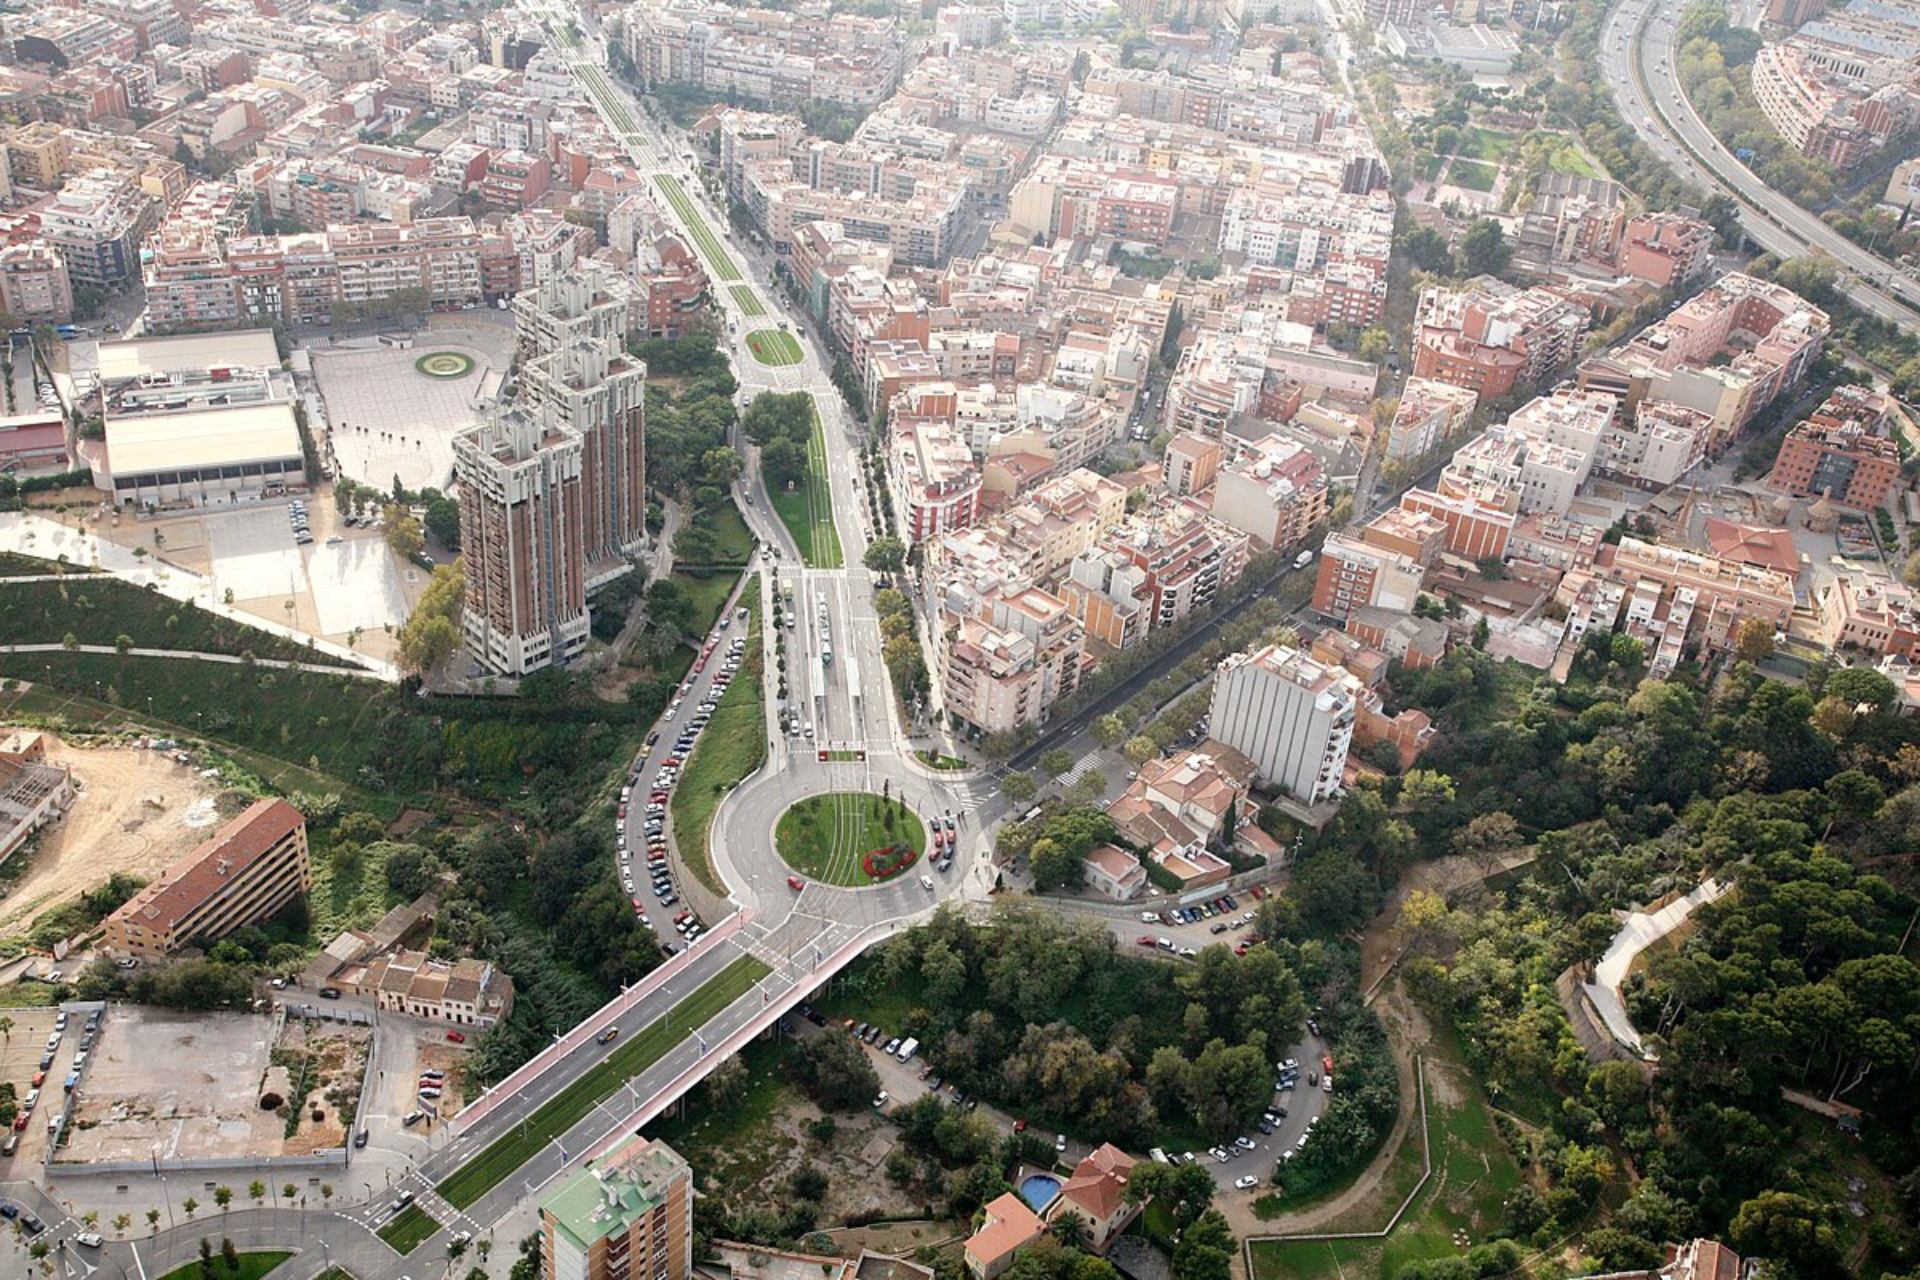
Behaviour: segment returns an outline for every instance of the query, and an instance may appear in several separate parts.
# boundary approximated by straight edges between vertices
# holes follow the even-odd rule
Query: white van
[[[920,1046],[917,1038],[909,1037],[901,1043],[897,1052],[898,1059],[902,1062],[910,1061],[915,1055]]]

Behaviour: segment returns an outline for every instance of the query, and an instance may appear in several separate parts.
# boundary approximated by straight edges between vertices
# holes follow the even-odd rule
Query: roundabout
[[[895,879],[917,864],[928,844],[924,821],[897,794],[889,797],[856,791],[833,791],[799,800],[786,809],[775,823],[774,842],[777,852],[790,868],[819,883],[855,888]]]
[[[457,351],[438,351],[421,356],[414,363],[415,370],[422,375],[433,379],[450,380],[465,377],[475,369],[477,363],[473,357]]]

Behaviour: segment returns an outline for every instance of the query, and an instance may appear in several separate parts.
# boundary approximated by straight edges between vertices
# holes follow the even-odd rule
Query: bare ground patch
[[[15,854],[7,869],[19,871],[0,913],[0,937],[25,934],[42,913],[101,883],[115,871],[150,879],[204,840],[222,818],[214,803],[217,784],[161,752],[115,743],[69,742],[47,734],[51,762],[72,767],[80,785],[79,796],[64,820],[41,831],[32,850]]]

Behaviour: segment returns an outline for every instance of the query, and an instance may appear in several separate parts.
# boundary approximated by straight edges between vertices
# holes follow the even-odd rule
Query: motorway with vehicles
[[[1781,258],[1820,253],[1832,257],[1844,268],[1841,286],[1858,305],[1878,317],[1908,325],[1920,324],[1920,284],[1895,270],[1890,263],[1847,239],[1812,213],[1775,193],[1716,139],[1691,104],[1679,82],[1675,66],[1675,35],[1683,9],[1654,0],[1623,0],[1608,12],[1600,34],[1601,73],[1612,88],[1621,117],[1681,176],[1709,191],[1723,191],[1737,201],[1742,225],[1756,245]]]

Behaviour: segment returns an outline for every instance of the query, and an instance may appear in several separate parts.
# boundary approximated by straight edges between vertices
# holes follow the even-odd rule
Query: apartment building
[[[1763,45],[1755,56],[1750,77],[1756,103],[1782,138],[1801,154],[1845,170],[1853,168],[1911,127],[1914,115],[1910,86],[1915,45],[1909,36],[1907,58],[1880,62],[1852,40],[1841,46],[1809,38],[1805,28],[1783,43]],[[1872,83],[1885,75],[1902,75],[1902,83]]]
[[[1734,648],[1741,623],[1754,618],[1780,632],[1787,627],[1795,606],[1793,579],[1782,572],[1685,549],[1648,543],[1625,536],[1615,548],[1603,549],[1596,566],[1603,577],[1626,588],[1624,610],[1628,631],[1649,644],[1649,671],[1669,673],[1682,658],[1687,647],[1697,645],[1710,652],[1725,652]]]
[[[579,340],[522,364],[522,403],[548,433],[576,434],[582,442],[583,549],[589,563],[618,563],[624,572],[624,555],[645,542],[646,493],[645,404],[646,368],[619,344]],[[591,287],[586,277],[562,277],[545,288],[574,292]],[[609,302],[619,308],[624,319],[626,303]]]
[[[103,169],[71,178],[40,212],[40,239],[65,261],[72,290],[114,291],[126,285],[138,270],[140,241],[159,217],[160,203],[127,174]]]
[[[49,244],[34,241],[0,247],[0,309],[21,324],[66,324],[73,318],[73,297],[67,266],[59,251]]]
[[[1407,380],[1387,434],[1385,446],[1387,458],[1392,461],[1408,462],[1425,457],[1446,441],[1461,436],[1470,427],[1479,397],[1474,390],[1429,378],[1413,377]]]
[[[1329,510],[1329,486],[1318,456],[1298,440],[1278,432],[1242,447],[1232,465],[1221,470],[1215,479],[1210,510],[1215,519],[1254,538],[1265,549],[1286,549],[1304,541],[1327,518]]]
[[[941,706],[959,726],[984,734],[1002,733],[1045,721],[1054,703],[1077,689],[1084,665],[1084,631],[1063,599],[1036,587],[991,592],[980,611],[943,624],[944,635],[935,647]]]
[[[584,652],[588,636],[586,526],[588,501],[583,480],[583,438],[575,431],[545,428],[526,408],[513,407],[454,437],[455,472],[460,494],[461,535],[467,582],[462,628],[475,660],[502,675],[521,676],[549,665],[563,665]]]
[[[1575,360],[1587,327],[1587,313],[1578,303],[1540,286],[1522,290],[1482,276],[1459,289],[1431,285],[1420,294],[1416,317],[1412,374],[1473,390],[1483,401],[1502,399],[1521,385],[1537,383]]]
[[[1315,612],[1341,622],[1357,610],[1375,606],[1409,613],[1417,600],[1425,568],[1402,550],[1372,544],[1346,533],[1333,533],[1324,541],[1317,566],[1313,600]]]
[[[1626,221],[1617,258],[1622,271],[1662,289],[1681,289],[1702,278],[1711,266],[1717,238],[1712,227],[1699,219],[1668,211],[1637,214]]]
[[[1793,427],[1783,442],[1768,483],[1786,492],[1805,497],[1825,496],[1842,505],[1863,510],[1887,506],[1902,478],[1902,460],[1886,426],[1891,405],[1887,397],[1866,387],[1841,386],[1805,421]]]
[[[266,921],[312,887],[304,815],[282,799],[262,799],[252,804],[109,916],[104,927],[104,947],[116,956],[162,959],[185,947],[211,944],[242,927]]]
[[[540,1199],[542,1274],[555,1280],[689,1280],[693,1274],[693,1177],[687,1161],[661,1141],[626,1135]]]
[[[904,60],[904,40],[893,19],[738,8],[700,0],[644,0],[626,10],[625,43],[643,87],[663,82],[694,84],[728,100],[742,98],[765,104],[815,100],[867,106],[879,104],[898,84]]]
[[[1346,670],[1319,662],[1300,650],[1280,645],[1269,645],[1257,651],[1228,656],[1217,668],[1209,720],[1210,736],[1251,760],[1260,779],[1311,805],[1339,797],[1363,685]]]
[[[1448,553],[1467,560],[1503,559],[1509,554],[1509,543],[1520,520],[1516,493],[1497,485],[1462,483],[1443,470],[1439,490],[1412,489],[1402,495],[1400,509],[1438,520],[1444,530],[1444,548]]]
[[[903,538],[911,544],[973,526],[980,513],[983,477],[968,446],[947,423],[926,420],[895,431],[888,475],[894,510]]]
[[[1905,584],[1884,573],[1850,569],[1838,574],[1817,593],[1821,640],[1835,651],[1857,652],[1876,657],[1896,656],[1911,661],[1920,660],[1920,607]]]

